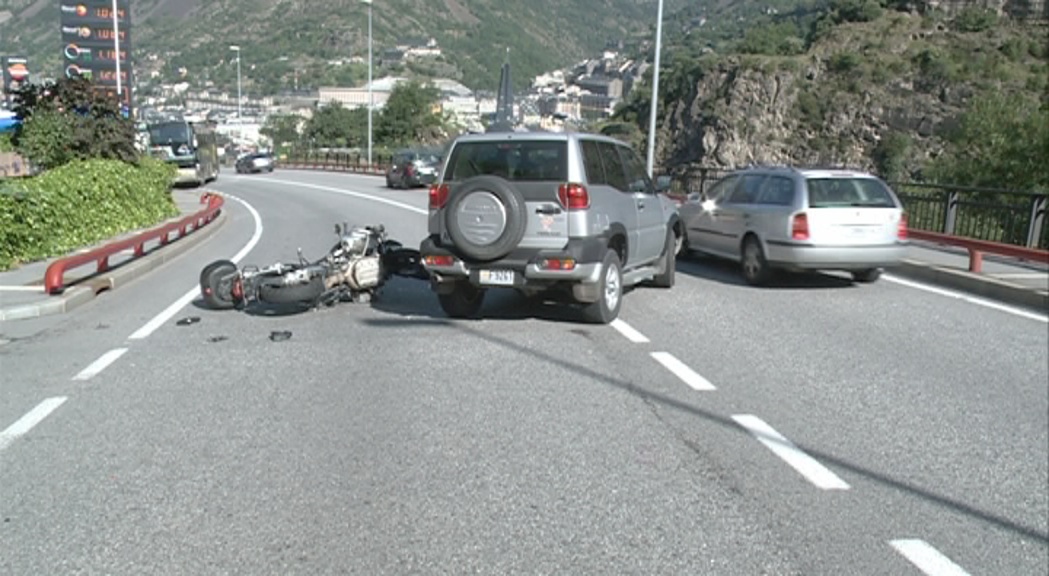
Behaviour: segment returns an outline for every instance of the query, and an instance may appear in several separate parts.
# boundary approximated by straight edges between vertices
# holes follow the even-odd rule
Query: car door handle
[[[643,200],[638,200],[637,203],[638,207],[644,210],[645,204]]]
[[[559,207],[550,205],[537,208],[535,212],[538,214],[554,215],[559,214],[563,211]]]

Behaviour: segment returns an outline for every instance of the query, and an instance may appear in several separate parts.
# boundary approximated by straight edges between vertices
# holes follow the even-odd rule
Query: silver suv
[[[528,296],[539,295],[582,306],[589,322],[608,323],[618,317],[624,288],[645,282],[668,288],[674,285],[675,257],[682,232],[675,203],[656,190],[636,152],[625,143],[595,134],[510,132],[463,135],[451,145],[438,181],[429,189],[429,235],[420,246],[421,257],[444,312],[452,317],[472,317],[479,314],[487,288],[511,287]]]

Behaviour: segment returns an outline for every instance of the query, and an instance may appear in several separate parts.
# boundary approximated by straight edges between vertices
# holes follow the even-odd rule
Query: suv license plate
[[[513,270],[481,270],[479,274],[480,284],[512,286],[514,284],[515,276]]]

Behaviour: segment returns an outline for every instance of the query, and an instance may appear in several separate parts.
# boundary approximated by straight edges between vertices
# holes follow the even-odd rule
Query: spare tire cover
[[[526,204],[520,192],[506,179],[485,175],[466,180],[452,190],[452,198],[445,210],[445,227],[449,236],[461,253],[465,256],[480,260],[493,260],[504,256],[516,247],[524,235],[527,223]]]

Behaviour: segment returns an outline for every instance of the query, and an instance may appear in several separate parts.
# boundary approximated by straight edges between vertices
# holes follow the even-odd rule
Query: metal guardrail
[[[44,285],[46,294],[60,294],[64,288],[64,275],[68,271],[93,262],[97,263],[97,273],[106,272],[109,268],[109,257],[128,249],[134,249],[133,257],[137,258],[145,255],[145,243],[158,239],[162,247],[170,242],[172,233],[178,231],[180,239],[186,236],[188,232],[197,230],[211,222],[220,214],[225,200],[220,196],[209,193],[201,195],[200,204],[207,203],[207,207],[193,214],[188,215],[176,221],[161,225],[128,238],[113,242],[83,253],[59,259],[51,263],[45,271]]]
[[[973,239],[1032,248],[1049,249],[1049,231],[1046,214],[1049,203],[1049,194],[996,189],[916,183],[890,183],[906,207],[910,228]]]
[[[279,166],[300,169],[313,169],[339,171],[355,173],[376,174],[384,174],[389,167],[392,157],[377,156],[373,157],[373,162],[370,166],[363,158],[356,154],[334,152],[298,155],[291,155],[284,159],[279,161]]]

